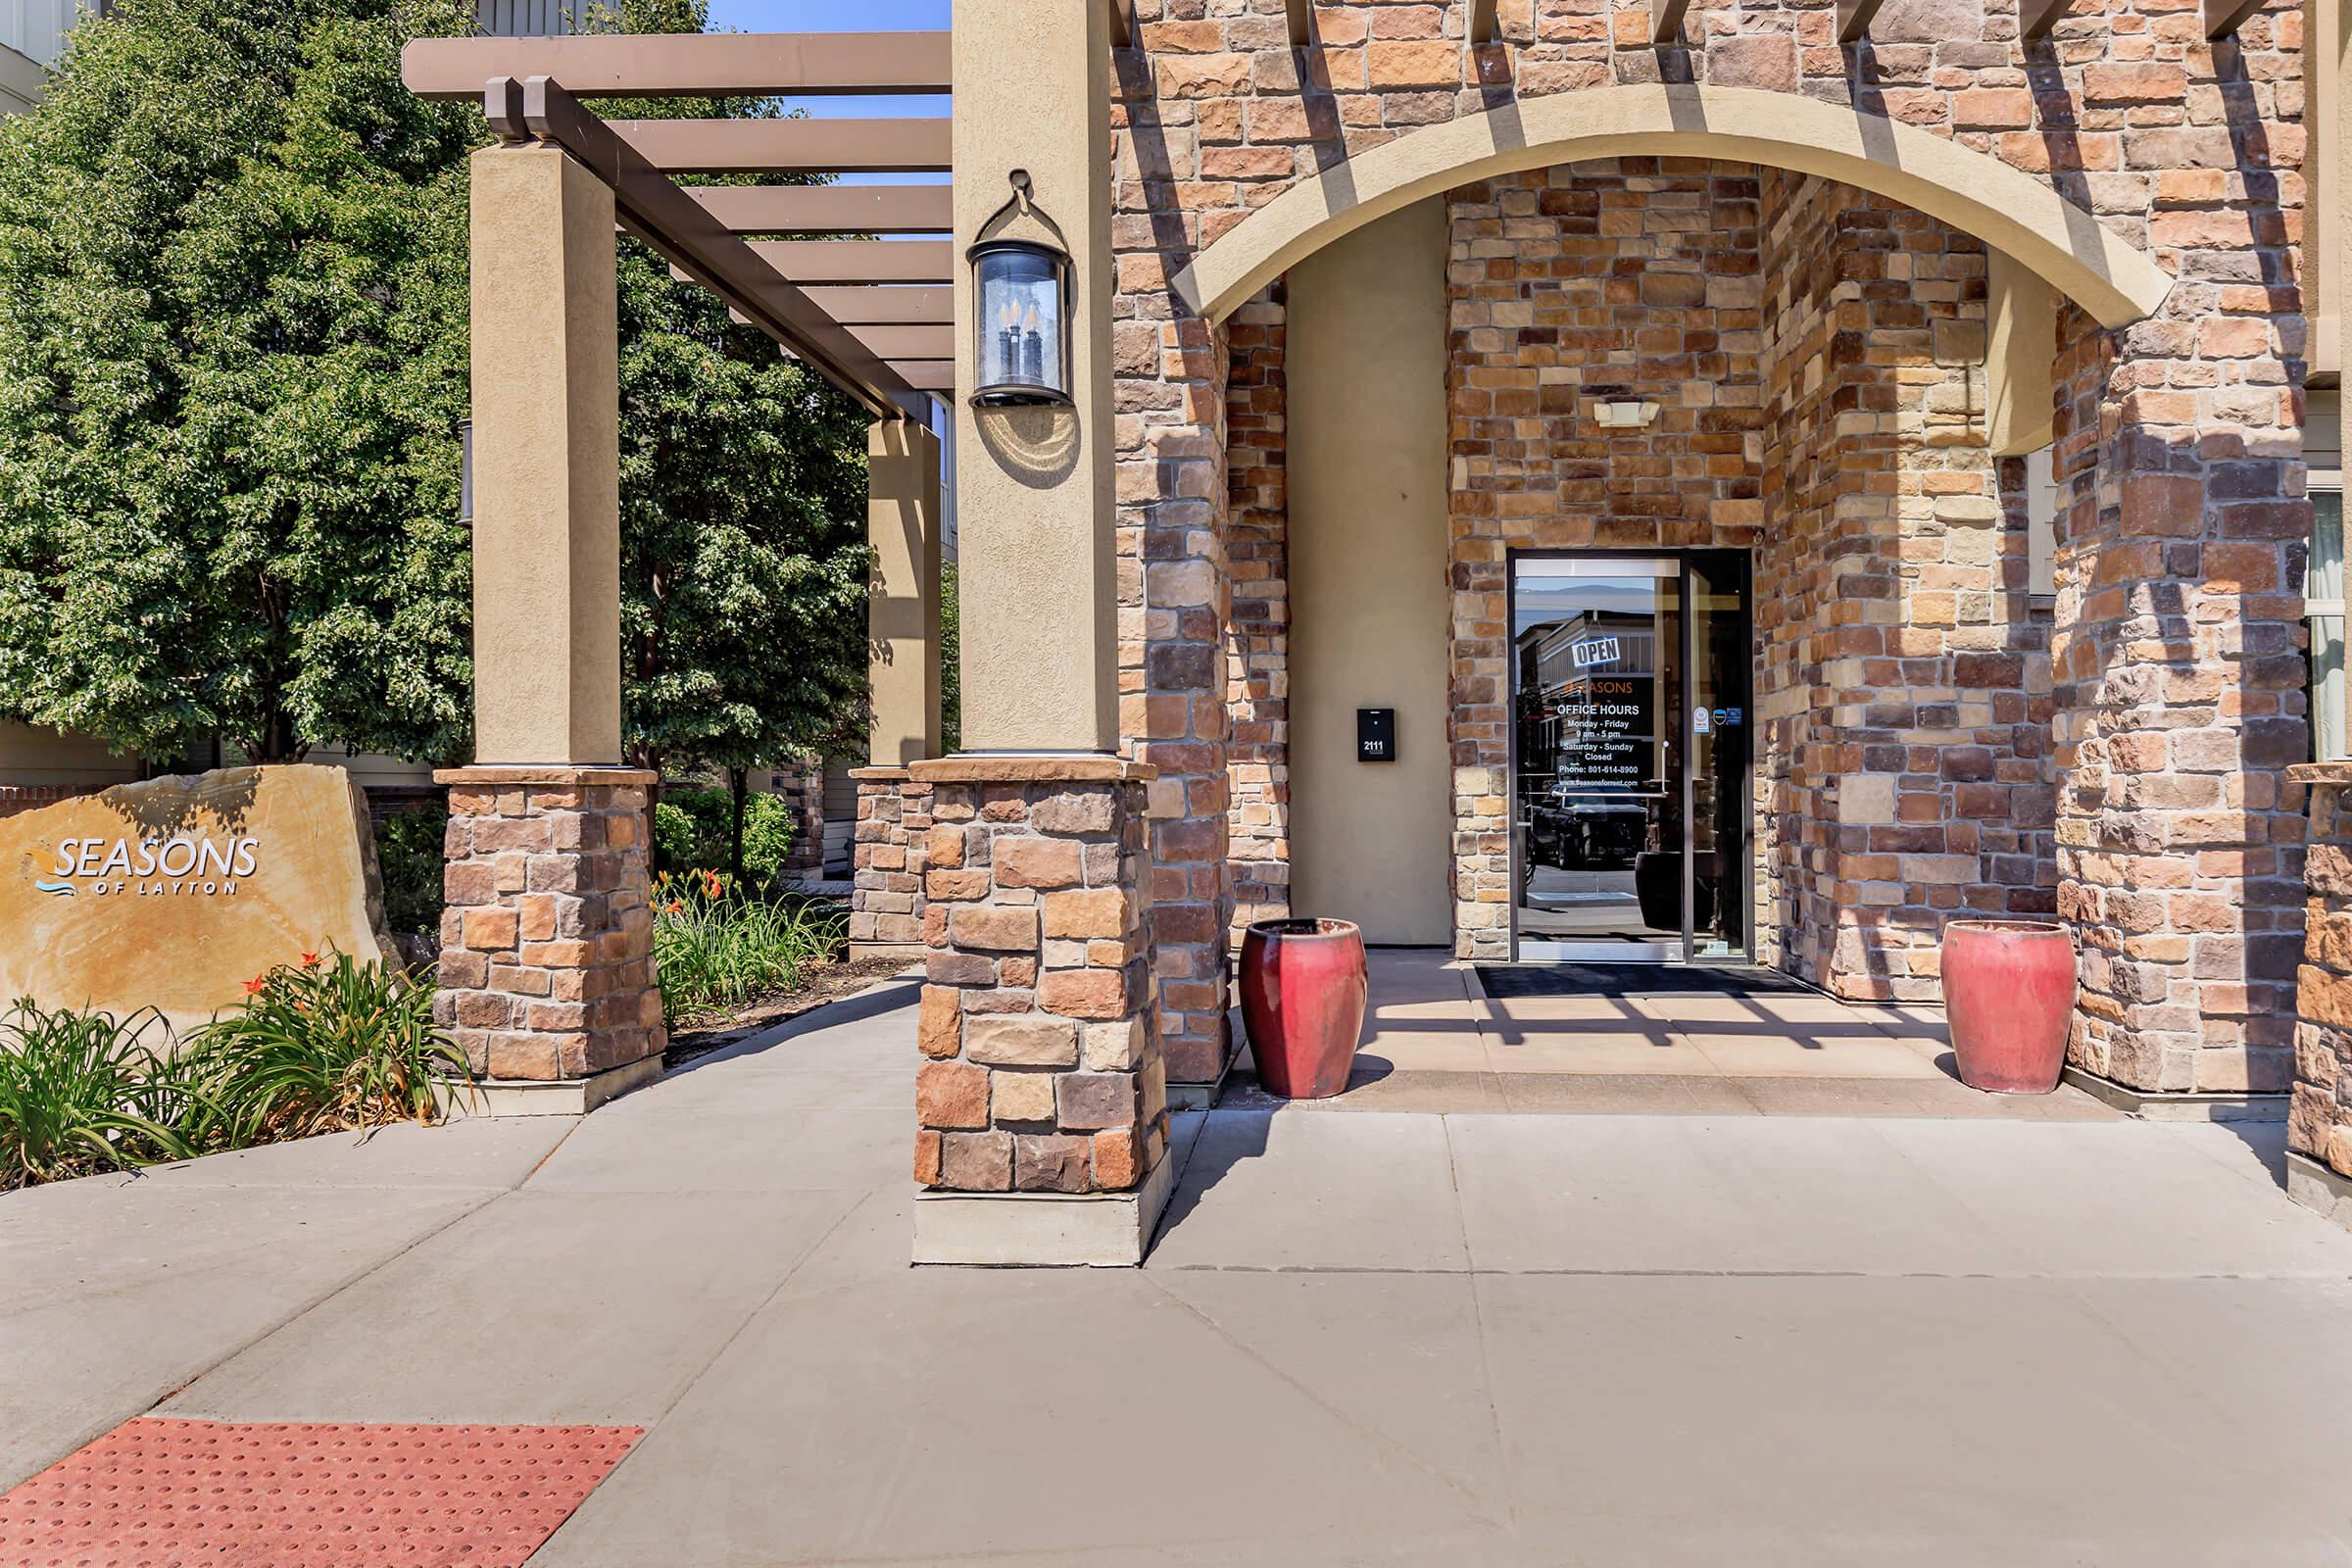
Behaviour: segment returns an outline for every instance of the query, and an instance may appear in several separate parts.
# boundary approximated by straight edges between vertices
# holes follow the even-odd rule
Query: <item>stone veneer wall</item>
[[[436,1016],[477,1075],[496,1080],[578,1079],[660,1055],[667,1043],[653,967],[647,821],[649,773],[620,769],[483,767],[440,771],[435,777],[450,788]]]
[[[2154,220],[2188,272],[2161,318],[2110,334],[2071,308],[2062,315],[2057,465],[2073,495],[2059,536],[2055,666],[2059,912],[2080,932],[2082,987],[2069,1061],[2136,1089],[2167,1092],[2285,1091],[2294,1071],[2295,978],[2303,948],[2303,788],[2286,771],[2308,755],[2301,592],[2311,518],[2300,453],[2300,364],[2283,357],[2303,323],[2287,317],[2293,292],[2257,279],[2285,275],[2278,251],[2240,253],[2247,237],[2278,234],[2278,214],[2228,210],[2250,176],[2215,169],[2154,175],[2173,198]]]
[[[2047,913],[2051,908],[2048,617],[2031,608],[2022,493],[2005,505],[1984,423],[1985,259],[1982,244],[1922,214],[1839,183],[1764,170],[1768,375],[1763,544],[1755,559],[1761,832],[1766,899],[1759,950],[1842,996],[1926,1001],[1938,996],[1940,927],[1954,916]]]
[[[1230,365],[1226,403],[1227,437],[1229,611],[1226,631],[1228,739],[1228,851],[1234,902],[1231,941],[1251,921],[1287,916],[1290,910],[1289,810],[1289,619],[1286,469],[1285,312],[1279,286],[1242,308],[1227,323]]]
[[[858,813],[853,846],[854,864],[849,935],[854,953],[919,948],[925,943],[925,847],[931,822],[931,786],[910,779],[905,768],[879,767],[853,770],[858,789]]]
[[[2288,1147],[2343,1176],[2352,1177],[2352,767],[2326,763],[2306,771],[2322,776],[2309,785],[2311,806],[2306,866],[2307,927],[2298,979],[2294,1044],[2296,1065],[2288,1117]]]
[[[2006,0],[1887,0],[1864,48],[1838,45],[1832,7],[1740,0],[1691,13],[1682,47],[1653,47],[1644,11],[1546,0],[1501,15],[1502,42],[1466,50],[1461,7],[1317,3],[1310,50],[1292,49],[1282,14],[1247,0],[1138,0],[1136,47],[1114,52],[1121,514],[1134,545],[1139,613],[1145,533],[1159,540],[1153,560],[1221,561],[1222,332],[1189,314],[1167,285],[1173,271],[1301,177],[1429,123],[1545,94],[1669,77],[1801,94],[1893,118],[2044,178],[2180,279],[2155,318],[2110,332],[2071,316],[2061,466],[2074,485],[2052,638],[2060,911],[2082,933],[2087,958],[2075,1059],[2144,1089],[2280,1083],[2302,902],[2289,862],[2300,840],[2300,791],[2279,774],[2304,749],[2296,659],[2305,504],[2299,453],[2304,328],[2294,284],[2303,213],[2303,12],[2258,11],[2225,43],[2205,41],[2192,7],[2122,5],[2058,21],[2052,42],[2025,45]],[[1141,613],[1128,677],[1138,699],[1150,684]],[[2157,745],[2187,760],[2187,783],[2146,764]],[[1141,743],[1161,734],[1138,712],[1128,730]]]
[[[916,1181],[935,1190],[1085,1194],[1135,1190],[1167,1152],[1166,1077],[1156,1030],[1155,982],[1145,858],[1149,833],[1144,783],[1125,779],[942,780],[930,785],[933,825],[925,832],[928,961],[918,1024]]]
[[[1462,957],[1504,958],[1510,952],[1510,550],[1753,545],[1764,514],[1759,488],[1762,421],[1758,182],[1752,167],[1629,157],[1566,166],[1460,188],[1449,196],[1448,340],[1452,611],[1449,734],[1455,786],[1455,949]],[[1606,430],[1592,419],[1590,403],[1599,398],[1659,403],[1659,416],[1645,429]]]

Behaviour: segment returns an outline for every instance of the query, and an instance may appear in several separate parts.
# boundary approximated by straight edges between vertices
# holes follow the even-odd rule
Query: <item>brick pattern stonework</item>
[[[438,771],[435,782],[447,785],[450,810],[435,1017],[466,1054],[472,1072],[492,1080],[543,1081],[583,1078],[661,1054],[667,1042],[654,970],[649,884],[648,789],[655,775],[621,768],[473,768]]]
[[[1230,939],[1237,944],[1249,922],[1288,916],[1290,908],[1288,728],[1289,716],[1285,354],[1286,313],[1277,289],[1244,307],[1227,322],[1230,364],[1227,393],[1228,565],[1231,580],[1226,630],[1230,873],[1234,903]]]
[[[2291,290],[2225,277],[2285,274],[2285,255],[2241,254],[2221,236],[2247,233],[2246,215],[2162,213],[2163,232],[2193,216],[2210,244],[2176,254],[2192,276],[2176,287],[2162,317],[2108,334],[2074,311],[2063,318],[2057,463],[2074,498],[2059,529],[2055,668],[2059,910],[2082,935],[2082,993],[2069,1060],[2135,1089],[2163,1092],[2284,1091],[2293,1072],[2294,981],[2303,944],[2303,793],[2286,769],[2307,757],[2301,589],[2311,519],[2300,451],[2300,364],[2282,356],[2302,336]]]
[[[2022,463],[2008,465],[2008,495],[1985,443],[1985,257],[1982,244],[1921,214],[1840,184],[1766,170],[1766,528],[1755,562],[1764,906],[1758,928],[1763,953],[1841,996],[1926,1002],[1938,997],[1940,928],[1954,916],[2048,913],[2052,907],[2049,616],[2031,606]]]
[[[854,954],[921,949],[925,942],[924,846],[931,821],[931,786],[910,780],[906,768],[878,767],[852,770],[858,786],[858,816],[853,847],[854,866],[849,936]]]
[[[1201,655],[1182,612],[1225,604],[1271,529],[1245,514],[1256,441],[1224,428],[1266,388],[1253,323],[1193,319],[1166,284],[1172,272],[1292,184],[1418,127],[1543,95],[1672,78],[1798,94],[1898,120],[2046,180],[2180,279],[2155,318],[2112,332],[2070,311],[2062,344],[2059,473],[2073,485],[2052,621],[2018,611],[2018,464],[1991,466],[1953,399],[1982,394],[1950,348],[1982,301],[1969,245],[1821,195],[1820,232],[1843,236],[1854,287],[1793,295],[1760,263],[1758,289],[1799,316],[1728,331],[1773,332],[1781,363],[1804,343],[1832,389],[1800,388],[1821,430],[1764,423],[1737,432],[1758,502],[1794,483],[1784,515],[1831,556],[1775,576],[1795,596],[1761,663],[1780,715],[1768,744],[1761,931],[1784,962],[1842,976],[1856,995],[1917,995],[1934,985],[1933,924],[1960,909],[2055,906],[2082,934],[2086,961],[2074,1059],[2140,1089],[2277,1087],[2286,1068],[2299,905],[2300,797],[2280,769],[2303,755],[2296,605],[2308,520],[2299,457],[2304,333],[2294,283],[2303,212],[2303,12],[2271,7],[2221,45],[2205,41],[2194,8],[2135,4],[2060,19],[2050,42],[2024,44],[2015,8],[1967,0],[1886,0],[1865,49],[1838,45],[1833,7],[1738,0],[1692,12],[1678,47],[1651,46],[1646,9],[1551,0],[1503,11],[1501,43],[1465,49],[1462,7],[1316,3],[1311,49],[1291,48],[1283,15],[1253,0],[1139,0],[1137,47],[1115,52],[1119,505],[1130,564],[1126,730],[1135,754],[1234,792],[1268,756],[1199,712],[1195,693],[1234,693],[1248,633]],[[1460,680],[1464,951],[1494,952],[1500,782],[1490,774],[1495,697],[1474,671]],[[1197,859],[1171,859],[1154,884],[1203,909],[1264,889],[1233,855],[1213,887]],[[1628,535],[1714,532],[1714,516],[1685,508],[1660,522],[1606,497],[1635,487],[1628,468],[1587,513]],[[1152,798],[1161,836],[1180,857],[1199,849],[1181,821],[1212,793],[1166,786]],[[1624,231],[1564,238],[1641,247],[1642,270],[1685,270],[1673,235]],[[1904,325],[1893,267],[1926,263],[1939,295]],[[1663,356],[1730,358],[1659,309]],[[1171,929],[1170,978],[1204,980],[1207,959]],[[1894,359],[1878,359],[1846,329],[1850,318],[1895,335]],[[1221,811],[1255,859],[1275,825]],[[1171,1027],[1193,1038],[1207,1018],[1189,990]],[[1841,497],[1836,474],[1850,460],[1877,477]],[[1952,619],[1924,630],[1889,610],[1939,613],[1948,593]],[[1658,494],[1738,482],[1685,471]],[[1894,701],[1854,699],[1891,666]],[[1788,203],[1762,199],[1751,246]],[[1703,166],[1673,165],[1655,177],[1713,180]],[[1514,230],[1483,240],[1557,244]],[[1562,507],[1529,524],[1564,529]],[[1762,442],[1783,466],[1764,482]]]
[[[785,805],[793,823],[793,839],[780,869],[787,881],[812,880],[821,876],[824,858],[823,765],[820,760],[778,767],[772,774],[771,790]]]
[[[926,847],[927,981],[920,1000],[915,1179],[928,1188],[972,1192],[1108,1193],[1135,1190],[1167,1152],[1166,1073],[1159,1042],[1147,875],[1146,781],[1137,777],[984,779],[955,776],[964,764],[953,760],[915,765],[916,781],[933,790]]]
[[[1751,168],[1633,157],[1565,167],[1461,188],[1449,197],[1448,370],[1452,602],[1450,739],[1454,778],[1456,952],[1463,957],[1502,958],[1511,953],[1509,555],[1512,550],[1753,544],[1758,532],[1761,409],[1757,176]],[[1604,431],[1592,416],[1594,398],[1658,402],[1659,417],[1645,429]]]
[[[2352,1177],[2352,769],[2342,764],[2327,764],[2302,770],[2316,776],[2308,786],[2311,806],[2305,875],[2308,896],[2306,936],[2298,980],[2294,1045],[2296,1062],[2288,1117],[2288,1147],[2343,1175]]]

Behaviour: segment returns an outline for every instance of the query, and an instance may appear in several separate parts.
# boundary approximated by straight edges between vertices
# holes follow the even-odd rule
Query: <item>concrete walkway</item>
[[[2337,1563],[2352,1561],[2352,1505],[2340,1481],[2352,1418],[2352,1239],[2283,1198],[2265,1131],[2125,1121],[1227,1109],[1182,1119],[1187,1166],[1152,1265],[1135,1272],[908,1269],[911,985],[804,1018],[571,1123],[481,1123],[323,1140],[0,1198],[0,1484],[11,1484],[141,1411],[241,1420],[621,1423],[651,1431],[532,1562],[627,1568],[863,1562],[1362,1564]]]

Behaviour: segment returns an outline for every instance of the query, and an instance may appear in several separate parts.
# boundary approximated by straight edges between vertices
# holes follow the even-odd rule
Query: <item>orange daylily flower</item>
[[[245,991],[248,996],[257,995],[266,989],[267,983],[267,975],[259,977],[251,978],[244,982]]]
[[[305,952],[301,956],[301,965],[306,968],[317,966],[319,961],[319,956],[314,952]]]

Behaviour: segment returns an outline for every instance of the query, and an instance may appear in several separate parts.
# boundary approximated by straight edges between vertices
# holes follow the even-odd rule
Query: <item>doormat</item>
[[[386,1568],[519,1568],[644,1435],[640,1427],[238,1423],[144,1417],[128,1421],[0,1497],[0,1568],[71,1563],[75,1568],[180,1568],[228,1563],[253,1568],[382,1565]]]
[[[1477,977],[1489,998],[1582,995],[1630,996],[1690,994],[1751,995],[1786,993],[1820,996],[1813,988],[1773,970],[1744,966],[1566,962],[1476,966]]]

